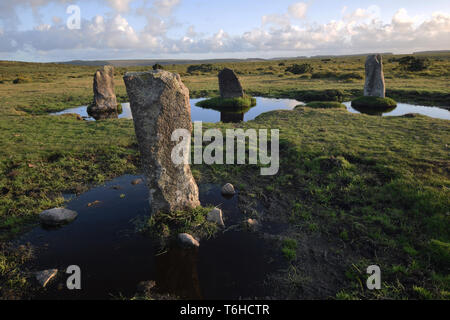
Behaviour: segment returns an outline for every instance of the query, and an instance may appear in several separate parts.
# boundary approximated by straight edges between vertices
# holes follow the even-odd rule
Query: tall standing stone
[[[94,101],[92,105],[88,108],[88,113],[94,117],[103,118],[102,115],[111,115],[109,114],[117,115],[117,102],[115,93],[114,76],[114,66],[103,66],[103,68],[97,70],[94,76],[93,88],[94,94]]]
[[[237,76],[234,71],[228,68],[224,68],[218,75],[220,92],[222,98],[231,98],[242,97],[244,96],[244,92],[240,82]]]
[[[364,91],[364,96],[368,96],[379,97],[385,98],[385,82],[383,68],[382,56],[378,54],[379,55],[369,55],[366,60],[365,67],[365,75],[366,75]]]
[[[189,96],[189,91],[182,82],[180,76],[163,70],[125,74],[124,79],[130,103],[132,113],[144,171],[149,189],[152,214],[160,211],[164,212],[194,208],[200,205],[198,187],[192,175],[189,164],[174,164],[171,157],[172,150],[179,143],[170,140],[175,129],[185,129],[192,133],[192,127]]]

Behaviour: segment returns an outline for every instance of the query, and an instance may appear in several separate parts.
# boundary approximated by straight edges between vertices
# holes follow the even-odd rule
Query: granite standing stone
[[[94,101],[92,105],[88,108],[88,113],[93,116],[97,118],[102,118],[106,117],[105,115],[117,115],[117,102],[115,93],[114,76],[114,66],[105,66],[102,68],[97,70],[94,76],[93,88],[94,94]]]
[[[150,206],[153,214],[159,211],[167,212],[194,208],[200,205],[198,187],[192,175],[189,164],[174,164],[171,157],[172,150],[179,143],[171,140],[172,133],[177,129],[185,129],[190,133],[192,129],[189,96],[189,91],[182,82],[180,76],[163,70],[157,70],[146,72],[125,74],[124,79],[129,99],[144,172],[150,195]]]
[[[379,55],[369,55],[366,60],[365,67],[365,75],[366,75],[364,91],[364,96],[369,96],[385,98],[385,82],[383,68],[382,56],[378,54]]]
[[[226,68],[218,74],[220,93],[222,98],[231,98],[242,97],[244,96],[244,92],[240,82],[237,76],[233,70]]]

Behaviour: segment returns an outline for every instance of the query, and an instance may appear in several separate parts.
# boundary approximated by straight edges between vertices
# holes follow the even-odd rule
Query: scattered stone
[[[364,91],[364,96],[371,96],[385,98],[385,93],[386,91],[385,86],[385,82],[383,69],[382,56],[378,54],[376,55],[369,55],[366,60],[365,67],[365,75],[366,75]]]
[[[254,231],[256,231],[260,226],[260,222],[258,220],[254,219],[249,219],[245,221],[245,223],[249,230]]]
[[[46,210],[40,213],[39,216],[41,222],[45,225],[52,226],[56,226],[69,223],[76,219],[78,213],[74,211],[64,208],[54,208],[52,209]]]
[[[96,206],[100,205],[102,202],[98,200],[95,201],[90,203],[89,202],[87,206],[89,207]]]
[[[222,193],[222,195],[229,196],[231,196],[235,194],[235,190],[233,185],[229,183],[227,183],[227,184],[223,186],[221,191]]]
[[[134,180],[130,183],[133,185],[138,185],[142,183],[144,181],[140,178]]]
[[[242,86],[237,76],[234,71],[228,68],[224,68],[218,75],[220,92],[222,98],[229,98],[244,97],[244,92]]]
[[[94,76],[93,90],[94,92],[94,100],[92,104],[88,109],[88,114],[96,118],[107,118],[112,114],[117,118],[117,101],[115,93],[114,74],[114,66],[103,66],[103,68],[97,70]]]
[[[137,285],[137,289],[138,293],[145,294],[151,293],[149,292],[156,286],[156,282],[154,281],[142,281]]]
[[[200,244],[199,243],[192,235],[186,233],[182,233],[178,235],[178,239],[179,239],[181,245],[188,247],[199,247]]]
[[[45,288],[48,283],[57,275],[58,271],[58,269],[49,269],[47,270],[39,271],[35,273],[35,277],[38,283],[44,288]]]
[[[215,208],[207,214],[207,221],[215,223],[222,227],[226,226],[225,225],[223,221],[223,215],[222,210],[218,208]]]
[[[189,96],[189,91],[182,81],[179,75],[162,70],[125,74],[124,79],[129,99],[145,177],[150,193],[149,199],[152,214],[162,210],[168,212],[195,208],[200,205],[198,187],[195,181],[188,163],[175,164],[171,157],[172,151],[179,142],[171,139],[172,133],[178,129],[185,129],[190,136],[192,129]]]

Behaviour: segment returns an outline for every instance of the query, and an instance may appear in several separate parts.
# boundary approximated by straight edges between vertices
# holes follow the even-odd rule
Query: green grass
[[[248,96],[243,96],[245,97],[227,98],[216,97],[201,101],[197,102],[197,106],[204,108],[216,109],[223,110],[228,110],[230,109],[235,110],[239,110],[248,109],[256,105],[256,99],[252,97]]]
[[[306,103],[306,107],[312,108],[327,109],[346,109],[346,106],[343,104],[339,102],[331,101],[315,101],[317,102],[312,102]],[[304,107],[301,105],[297,107]]]
[[[256,120],[239,124],[204,124],[204,128],[273,128],[280,129],[281,165],[279,175],[262,177],[258,166],[194,165],[193,172],[199,183],[222,183],[231,181],[240,188],[240,195],[269,206],[272,202],[277,210],[269,210],[272,219],[289,224],[287,234],[281,235],[300,243],[314,236],[327,240],[327,250],[343,252],[338,265],[329,265],[334,270],[345,268],[355,276],[348,278],[345,286],[336,290],[336,298],[430,298],[449,299],[450,281],[448,273],[450,236],[449,231],[450,186],[448,150],[450,143],[450,126],[448,121],[419,116],[413,118],[395,117],[372,117],[362,114],[352,114],[343,109],[299,108],[293,111],[279,111],[262,114]],[[32,64],[13,62],[0,62],[0,173],[0,237],[4,242],[21,233],[36,222],[37,214],[42,210],[63,204],[62,193],[80,193],[117,176],[138,171],[139,158],[132,121],[123,119],[94,122],[79,121],[72,115],[54,117],[45,114],[89,103],[92,99],[92,76],[97,68],[51,64]],[[187,65],[166,65],[164,69],[180,73],[192,96],[213,96],[218,94],[217,71],[226,66],[236,71],[248,93],[257,96],[296,98],[305,101],[339,101],[362,95],[363,79],[341,79],[346,74],[363,72],[364,57],[326,59],[307,59],[219,64],[210,69],[199,69],[199,75],[187,74]],[[399,101],[449,104],[450,55],[430,56],[432,63],[429,71],[411,73],[400,69],[397,62],[386,62],[385,69],[388,95]],[[27,254],[14,255],[11,250],[0,250],[0,282],[2,298],[21,291],[26,284],[21,272]],[[158,223],[148,223],[160,227],[161,234],[184,230],[212,234],[213,230],[204,221],[205,209],[155,218]],[[379,264],[383,271],[384,291],[370,294],[359,285],[366,280],[364,265]],[[284,69],[295,64],[310,63],[316,73],[327,73],[329,77],[312,79],[288,73]],[[122,78],[126,68],[116,68],[116,91],[120,102],[127,100]],[[301,269],[302,259],[297,259],[304,245],[299,248],[285,250],[292,266]],[[20,76],[32,79],[29,83],[12,84]],[[142,71],[151,68],[133,67],[128,71]],[[302,297],[302,291],[292,293],[294,298]],[[361,263],[357,271],[351,266]]]
[[[383,110],[398,106],[396,101],[392,99],[387,97],[386,98],[376,97],[362,96],[357,98],[352,101],[352,107],[363,108],[379,109]]]

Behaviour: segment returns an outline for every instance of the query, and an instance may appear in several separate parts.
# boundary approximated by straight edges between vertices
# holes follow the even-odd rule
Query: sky
[[[126,59],[198,59],[221,58],[262,58],[369,53],[381,52],[410,53],[417,51],[440,50],[450,50],[450,1],[446,0],[393,0],[363,1],[315,0],[301,1],[275,0],[92,0],[0,0],[0,60],[14,60],[43,62],[77,60]],[[66,11],[74,5],[76,10]]]

